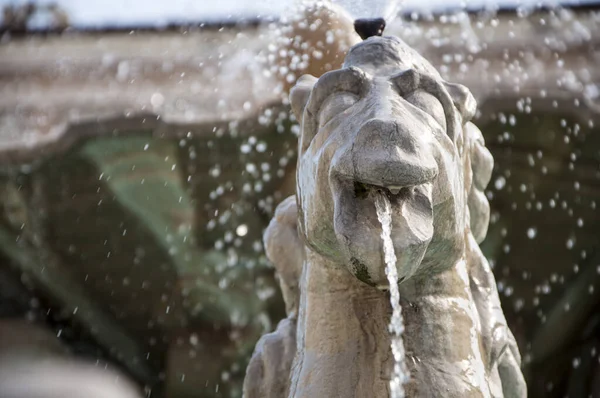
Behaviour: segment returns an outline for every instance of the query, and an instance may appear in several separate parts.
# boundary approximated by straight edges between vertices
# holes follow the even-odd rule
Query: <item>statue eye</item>
[[[322,127],[335,117],[343,113],[358,101],[358,96],[348,92],[339,92],[329,96],[322,105],[319,114],[319,127]]]
[[[433,117],[433,119],[437,121],[444,130],[446,130],[446,122],[445,113],[442,105],[436,97],[429,93],[421,90],[418,90],[404,96],[405,100],[418,108],[422,110],[429,115]]]

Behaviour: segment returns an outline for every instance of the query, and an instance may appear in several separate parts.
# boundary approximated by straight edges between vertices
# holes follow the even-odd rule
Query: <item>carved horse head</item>
[[[445,82],[426,60],[396,37],[372,37],[354,46],[349,52],[342,69],[329,72],[317,79],[311,76],[303,76],[292,91],[290,98],[293,111],[302,124],[297,173],[297,193],[300,233],[304,240],[315,252],[337,262],[345,264],[356,277],[369,284],[384,288],[388,285],[382,251],[373,249],[381,247],[381,230],[371,193],[379,190],[390,199],[392,211],[392,238],[397,256],[397,267],[400,280],[442,270],[454,264],[464,253],[465,237],[468,230],[467,201],[471,187],[469,151],[466,147],[472,145],[466,138],[476,105],[471,93],[463,86]],[[483,199],[480,208],[487,219],[487,200],[474,193],[474,200]],[[487,163],[485,169],[491,170],[492,160],[488,153],[477,158]],[[485,187],[489,173],[484,174],[479,185]],[[487,220],[479,224],[486,226]]]

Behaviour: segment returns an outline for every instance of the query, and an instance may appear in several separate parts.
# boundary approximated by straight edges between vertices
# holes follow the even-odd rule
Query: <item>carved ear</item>
[[[291,89],[289,97],[292,110],[298,122],[302,121],[302,116],[306,105],[308,101],[312,88],[316,82],[317,78],[311,75],[302,75],[298,80],[295,86]]]
[[[463,124],[471,120],[475,114],[477,105],[475,100],[473,96],[469,90],[465,86],[458,84],[444,82],[444,85],[450,95],[455,106],[459,111],[462,117]]]

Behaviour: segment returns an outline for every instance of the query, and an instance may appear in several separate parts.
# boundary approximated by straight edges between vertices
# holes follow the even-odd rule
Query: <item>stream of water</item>
[[[389,326],[389,330],[391,335],[391,347],[394,358],[394,366],[392,376],[390,382],[391,398],[404,398],[405,396],[403,384],[409,379],[409,374],[405,360],[405,353],[402,335],[404,328],[403,318],[401,309],[398,285],[398,275],[396,265],[396,257],[391,236],[391,205],[386,195],[378,192],[375,198],[375,205],[379,222],[381,223],[382,229],[381,235],[383,243],[384,258],[386,265],[385,271],[390,285],[390,300],[393,311]]]
[[[332,2],[341,5],[354,19],[361,18],[383,18],[388,23],[396,17],[400,10],[401,5],[405,1],[393,0],[372,0],[368,1],[360,0],[331,0]]]

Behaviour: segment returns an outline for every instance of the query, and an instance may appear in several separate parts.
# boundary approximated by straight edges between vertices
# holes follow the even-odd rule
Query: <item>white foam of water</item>
[[[363,0],[332,0],[333,3],[338,3],[351,15],[356,19],[359,18],[384,18],[388,23],[393,19],[394,19],[400,10],[401,0],[372,0],[367,2]]]
[[[382,227],[382,231],[381,235],[383,243],[384,258],[386,265],[385,271],[387,276],[390,287],[390,300],[393,311],[389,326],[389,330],[391,334],[391,347],[395,362],[390,384],[391,398],[404,398],[405,394],[403,385],[409,379],[409,373],[406,366],[404,346],[402,336],[404,329],[403,318],[401,310],[396,263],[397,259],[395,253],[391,237],[391,205],[386,195],[382,193],[377,193],[375,197],[375,204],[377,215]]]

